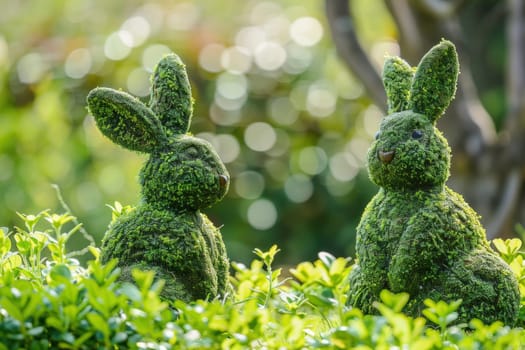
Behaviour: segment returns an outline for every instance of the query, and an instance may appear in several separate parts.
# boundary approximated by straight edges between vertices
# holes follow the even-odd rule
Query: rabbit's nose
[[[220,187],[224,189],[225,188],[227,187],[229,181],[229,177],[226,175],[219,175],[219,181]]]
[[[379,152],[378,150],[378,156],[381,161],[385,164],[387,164],[391,162],[394,156],[395,151],[384,151],[380,150]]]

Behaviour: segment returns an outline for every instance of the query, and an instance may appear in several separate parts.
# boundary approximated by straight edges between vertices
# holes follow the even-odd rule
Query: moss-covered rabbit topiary
[[[451,42],[443,40],[426,54],[415,70],[399,57],[389,57],[384,65],[383,80],[388,99],[389,114],[382,120],[379,131],[368,152],[368,167],[371,180],[381,188],[365,209],[357,231],[356,249],[358,260],[350,276],[349,304],[361,309],[366,313],[375,313],[373,303],[378,300],[380,291],[386,289],[396,292],[408,292],[410,299],[404,311],[413,316],[420,315],[426,298],[448,301],[462,300],[457,322],[467,322],[474,317],[488,323],[499,320],[512,325],[517,319],[520,298],[517,281],[508,265],[491,250],[477,215],[461,197],[444,184],[449,175],[450,151],[446,140],[435,126],[437,119],[442,115],[455,94],[459,65],[455,48]]]
[[[131,281],[131,270],[135,267],[155,271],[157,276],[166,281],[162,296],[168,299],[180,299],[186,301],[224,296],[228,289],[229,264],[220,232],[200,210],[210,206],[223,198],[229,188],[229,175],[221,160],[208,142],[190,135],[188,131],[192,115],[192,100],[190,86],[184,65],[176,54],[171,54],[164,57],[157,65],[151,78],[151,94],[149,107],[129,94],[108,88],[97,88],[91,91],[87,98],[88,107],[102,133],[114,142],[128,149],[150,154],[149,158],[141,170],[140,177],[142,201],[134,210],[120,217],[110,225],[102,244],[101,261],[106,262],[116,257],[122,270],[122,279]]]

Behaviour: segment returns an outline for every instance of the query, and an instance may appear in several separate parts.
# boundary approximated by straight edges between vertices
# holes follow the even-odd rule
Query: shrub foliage
[[[274,259],[279,250],[275,245],[266,251],[255,249],[255,258],[249,266],[232,263],[234,295],[224,299],[204,300],[189,304],[179,301],[165,301],[158,296],[163,286],[162,280],[155,280],[154,273],[133,270],[134,283],[117,283],[119,272],[113,261],[103,266],[98,259],[99,250],[92,245],[82,252],[68,252],[67,242],[72,235],[85,233],[70,214],[57,215],[45,211],[35,215],[21,215],[24,225],[11,230],[0,228],[0,349],[288,349],[482,349],[518,349],[525,343],[525,331],[520,327],[512,328],[499,322],[488,325],[476,320],[454,326],[460,301],[449,303],[427,300],[423,317],[408,317],[402,311],[409,297],[406,293],[396,294],[384,290],[375,306],[381,315],[365,315],[359,310],[345,305],[349,288],[348,276],[353,266],[350,260],[321,252],[315,262],[303,262],[287,271],[273,266]],[[521,240],[493,241],[503,260],[509,263],[520,282],[520,293],[525,296],[525,269],[523,265],[524,253],[520,252]],[[78,253],[91,254],[94,258],[83,267],[75,257]],[[525,321],[523,296],[519,326]]]

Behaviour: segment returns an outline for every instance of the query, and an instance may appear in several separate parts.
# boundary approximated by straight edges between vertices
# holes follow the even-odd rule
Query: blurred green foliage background
[[[281,264],[315,259],[318,250],[328,251],[337,256],[353,255],[355,228],[365,205],[376,190],[368,179],[364,165],[366,150],[377,128],[381,114],[365,95],[363,89],[338,60],[325,21],[322,2],[316,0],[242,1],[237,0],[153,1],[121,0],[114,1],[48,0],[9,1],[0,12],[0,226],[21,225],[15,212],[34,213],[47,208],[60,211],[60,204],[51,183],[59,185],[65,200],[88,231],[100,241],[111,218],[111,211],[106,205],[115,201],[132,205],[139,200],[138,172],[145,156],[120,148],[102,136],[85,108],[85,95],[96,86],[120,88],[144,99],[148,98],[149,74],[159,58],[172,50],[186,62],[196,102],[192,132],[214,144],[233,177],[230,192],[221,203],[205,211],[221,230],[231,259],[243,262],[251,260],[253,247],[265,249],[276,242],[282,249]],[[397,54],[395,27],[379,1],[360,1],[355,4],[361,41],[380,67],[385,53]]]

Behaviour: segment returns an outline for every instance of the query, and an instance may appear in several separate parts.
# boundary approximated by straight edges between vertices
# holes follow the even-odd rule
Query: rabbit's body
[[[422,191],[403,193],[381,189],[368,205],[358,228],[357,252],[360,264],[353,271],[351,278],[352,289],[350,293],[351,304],[368,313],[376,313],[372,302],[379,300],[380,290],[387,289],[396,292],[408,292],[411,297],[405,311],[412,315],[420,315],[426,299],[455,301],[462,298],[461,319],[468,320],[482,315],[485,322],[500,320],[513,323],[517,312],[519,296],[512,272],[491,250],[475,213],[457,193],[446,187],[441,190]]]
[[[405,310],[409,315],[419,316],[424,307],[424,299],[452,301],[462,299],[458,322],[478,318],[486,322],[498,320],[511,324],[516,321],[520,299],[517,281],[509,266],[491,250],[477,215],[461,197],[444,184],[449,176],[450,152],[446,140],[435,126],[435,122],[447,107],[454,94],[458,71],[457,57],[452,43],[444,41],[424,56],[416,71],[396,56],[385,63],[383,78],[389,101],[389,115],[382,120],[379,131],[368,152],[368,167],[371,180],[382,188],[365,209],[357,231],[356,253],[359,259],[350,276],[349,304],[369,313],[375,313],[374,302],[379,300],[379,293],[384,289],[411,294]]]
[[[101,257],[102,263],[118,258],[118,265],[122,270],[121,280],[133,282],[131,272],[133,268],[155,271],[157,277],[165,280],[165,287],[161,295],[167,299],[180,299],[186,301],[227,296],[229,292],[229,263],[220,232],[200,210],[217,203],[227,193],[229,185],[229,174],[210,142],[191,136],[188,132],[192,114],[191,90],[184,65],[178,56],[172,54],[164,57],[157,65],[151,78],[152,85],[150,102],[148,106],[126,93],[107,88],[97,88],[91,91],[87,99],[89,109],[102,133],[120,146],[151,155],[140,172],[141,202],[136,209],[118,218],[111,225],[103,241]]]
[[[213,298],[228,289],[226,285],[229,265],[220,233],[205,215],[198,212],[176,213],[169,210],[156,208],[148,204],[141,204],[134,210],[122,216],[112,224],[103,241],[101,261],[106,262],[114,258],[118,258],[123,272],[123,276],[127,278],[131,268],[136,267],[155,271],[157,277],[162,278],[166,282],[163,293],[164,296],[171,297],[176,294],[178,299],[187,301],[200,299]]]

